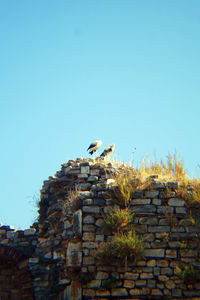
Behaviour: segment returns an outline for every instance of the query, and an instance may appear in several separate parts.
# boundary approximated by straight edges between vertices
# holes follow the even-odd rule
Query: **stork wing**
[[[87,150],[88,150],[96,146],[97,144],[97,142],[92,142],[94,143],[91,143]]]

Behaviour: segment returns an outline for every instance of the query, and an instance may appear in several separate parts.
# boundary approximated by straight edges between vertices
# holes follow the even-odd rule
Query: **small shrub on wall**
[[[104,264],[111,263],[121,263],[119,262],[126,263],[127,261],[131,262],[135,261],[142,256],[142,253],[144,249],[143,242],[143,240],[139,237],[132,231],[131,231],[124,233],[119,234],[121,235],[116,235],[111,242],[104,243],[102,247],[97,251],[97,256],[100,261]]]
[[[115,208],[113,210],[108,213],[105,217],[104,221],[105,223],[105,227],[114,233],[120,233],[124,230],[128,229],[131,224],[132,220],[133,222],[134,213],[131,212],[126,208],[127,209]]]

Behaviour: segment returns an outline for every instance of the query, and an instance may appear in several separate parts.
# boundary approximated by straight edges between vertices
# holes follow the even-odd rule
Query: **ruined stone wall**
[[[114,206],[113,201],[106,196],[109,189],[115,184],[112,178],[120,170],[109,163],[83,159],[78,159],[62,165],[61,170],[44,182],[41,194],[39,223],[37,228],[24,231],[12,231],[8,228],[0,228],[0,262],[5,261],[4,269],[7,259],[20,270],[20,264],[26,266],[26,271],[31,273],[31,282],[29,279],[29,295],[19,298],[19,291],[16,291],[16,299],[57,299],[61,300],[72,299],[134,299],[200,299],[200,281],[197,275],[200,269],[199,240],[200,228],[198,215],[199,209],[198,205],[188,204],[176,194],[176,182],[170,182],[166,184],[157,180],[156,176],[151,178],[151,189],[132,192],[129,210],[135,213],[132,226],[134,230],[144,241],[144,250],[142,256],[135,261],[127,264],[123,262],[104,264],[97,258],[97,252],[103,243],[110,242],[113,238],[113,234],[104,228],[104,217]],[[185,281],[177,276],[175,267],[181,267],[183,272],[189,264],[193,266],[196,273],[190,275],[192,279]],[[13,256],[4,251],[6,245],[22,255],[16,260],[10,258]],[[4,270],[3,278],[0,274],[1,280],[5,281],[8,275]],[[115,278],[114,285],[109,279]]]

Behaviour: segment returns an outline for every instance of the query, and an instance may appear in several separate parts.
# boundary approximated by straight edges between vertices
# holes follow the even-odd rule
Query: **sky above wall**
[[[168,153],[177,151],[181,158],[184,158],[185,166],[191,176],[200,177],[200,141],[199,137],[200,125],[199,117],[200,109],[200,41],[199,37],[200,27],[200,0],[170,0],[166,1],[154,0],[103,0],[99,1],[87,0],[66,1],[38,0],[0,1],[0,132],[1,140],[0,155],[1,159],[0,202],[1,207],[0,220],[2,224],[12,225],[16,228],[28,228],[37,218],[37,202],[42,182],[56,173],[62,163],[78,157],[89,157],[86,149],[91,142],[98,139],[103,141],[102,149],[110,144],[116,144],[114,157],[121,161],[133,160],[136,167],[144,155],[153,158],[155,153],[158,159],[165,158]]]

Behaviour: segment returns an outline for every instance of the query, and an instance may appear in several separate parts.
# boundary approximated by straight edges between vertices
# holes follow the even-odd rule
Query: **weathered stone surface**
[[[197,249],[193,250],[194,249],[184,249],[180,250],[180,253],[181,257],[197,257],[198,256],[198,252]]]
[[[161,232],[170,232],[170,227],[168,226],[148,226],[148,232],[154,232],[152,233]]]
[[[140,218],[139,219],[139,224],[156,225],[158,224],[158,219],[155,217],[142,217]]]
[[[124,280],[124,286],[123,284],[124,288],[133,288],[135,285],[135,281],[131,280]]]
[[[159,191],[146,191],[145,193],[145,197],[148,198],[153,198],[151,199],[156,198],[159,196]]]
[[[108,279],[109,275],[107,272],[97,272],[96,279],[101,280],[103,280]]]
[[[95,232],[95,226],[91,224],[86,224],[88,225],[83,225],[83,231],[91,232]]]
[[[88,288],[92,288],[96,289],[100,288],[101,284],[101,281],[99,280],[94,280],[90,281],[87,285]]]
[[[163,249],[146,249],[148,250],[144,250],[144,256],[147,257],[163,258],[165,255],[165,250]]]
[[[83,218],[83,223],[86,224],[94,224],[95,220],[95,218],[93,216],[89,215]]]
[[[83,248],[94,249],[98,247],[98,244],[95,242],[83,242],[82,245]]]
[[[112,297],[118,296],[119,297],[128,296],[128,293],[126,289],[124,288],[114,288],[116,289],[112,289]]]
[[[100,210],[98,206],[83,206],[83,209],[82,209],[84,213],[90,213],[97,214],[101,211]]]
[[[83,206],[89,206],[94,204],[94,200],[92,199],[83,199],[82,202]]]
[[[87,180],[89,182],[94,182],[98,181],[98,177],[96,176],[89,176]]]
[[[79,210],[75,212],[73,217],[74,221],[73,223],[73,227],[75,234],[83,235],[82,234],[82,211],[80,208]]]
[[[90,183],[81,183],[77,185],[78,192],[79,191],[85,191],[90,190],[88,189],[92,186],[91,185]],[[84,178],[83,175],[82,178]]]
[[[89,174],[90,172],[90,167],[88,166],[81,166],[81,171],[80,169],[81,173],[82,174]]]
[[[94,241],[95,237],[95,234],[92,232],[84,232],[83,235],[83,241]]]
[[[96,235],[96,242],[103,242],[104,240],[104,235]]]
[[[95,224],[97,227],[103,227],[105,223],[103,218],[99,218],[99,220],[98,218]]]
[[[24,230],[24,236],[27,236],[34,235],[36,231],[33,227],[32,229],[28,229]]]
[[[168,200],[168,205],[170,206],[174,206],[183,207],[185,203],[184,200],[176,198],[172,198]]]
[[[177,214],[186,214],[187,213],[187,209],[184,207],[176,207],[175,210]]]
[[[147,264],[148,267],[152,267],[156,266],[156,260],[154,259],[150,260],[149,261],[148,259]]]
[[[161,290],[159,289],[152,289],[151,295],[154,296],[162,296],[163,294]]]
[[[152,202],[153,205],[160,206],[162,202],[160,199],[153,199]]]
[[[174,212],[174,207],[164,206],[158,206],[157,210],[158,214],[173,214]]]
[[[150,214],[155,213],[156,209],[157,208],[153,205],[138,206],[140,205],[136,206],[131,206],[132,211],[138,214]]]
[[[76,267],[81,266],[82,260],[81,243],[82,242],[69,242],[68,245],[66,256],[66,265],[70,267]]]
[[[130,204],[133,205],[145,205],[150,204],[151,200],[149,199],[133,199],[135,200],[131,200]]]
[[[169,249],[167,250],[166,251],[166,257],[169,258],[177,258],[177,250],[173,249]]]
[[[139,274],[136,273],[126,272],[124,276],[125,279],[136,280],[139,278]]]
[[[169,280],[165,282],[165,285],[167,289],[171,289],[170,290],[175,288],[176,286],[177,285],[173,282],[175,281]]]
[[[92,289],[83,289],[83,296],[87,296],[94,297],[95,295],[95,291]]]
[[[140,275],[140,279],[153,279],[154,277],[152,273],[141,273]]]

